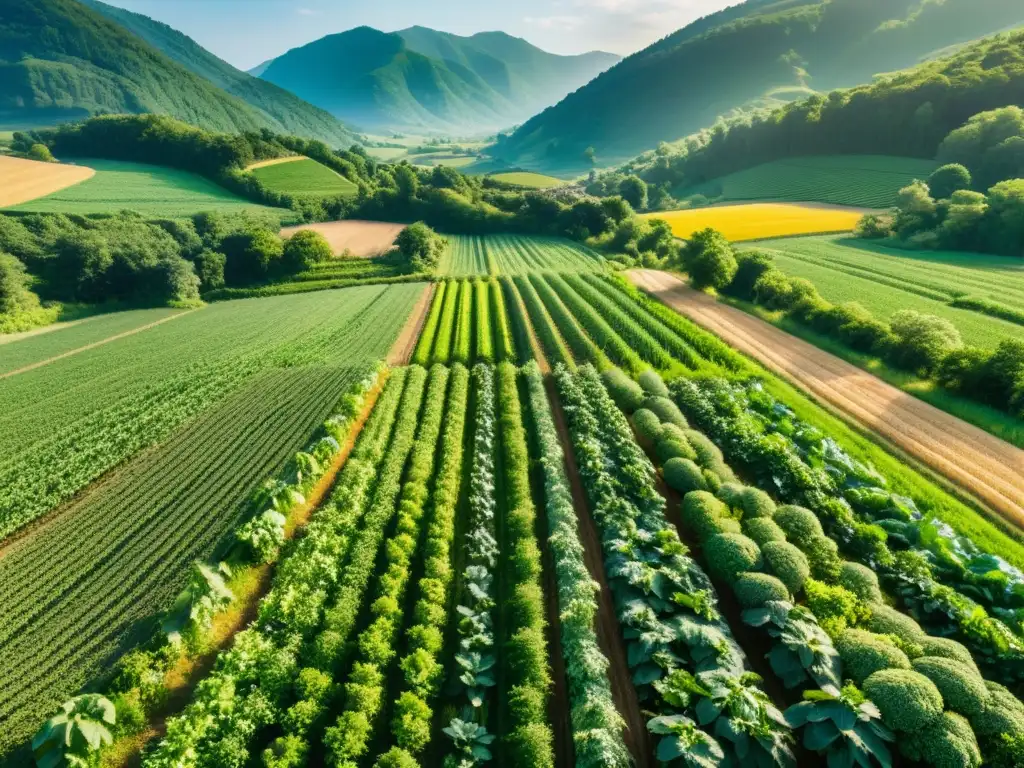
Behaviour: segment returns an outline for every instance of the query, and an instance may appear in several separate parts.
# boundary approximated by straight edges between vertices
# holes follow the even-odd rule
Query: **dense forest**
[[[873,84],[814,97],[755,117],[719,123],[676,146],[666,145],[623,166],[622,173],[638,175],[649,184],[675,188],[693,186],[733,172],[782,158],[820,154],[872,154],[935,158],[948,136],[981,112],[1021,103],[1024,90],[1024,32],[1015,32],[982,40],[952,55],[878,80]],[[1022,164],[1015,164],[1013,144],[987,159],[968,157],[983,189],[999,180],[1015,175]],[[997,125],[1000,142],[1015,134],[1002,135]]]
[[[117,21],[132,21],[132,31],[77,0],[22,0],[4,3],[0,23],[0,124],[51,124],[101,113],[154,113],[168,115],[211,130],[234,132],[265,129],[285,131],[338,143],[350,143],[354,134],[336,119],[288,94],[234,69],[170,29],[142,17],[109,9]]]
[[[507,163],[584,170],[592,161],[604,166],[665,141],[675,140],[713,124],[721,116],[735,116],[734,111],[776,105],[816,92],[868,82],[877,73],[909,66],[935,51],[1024,22],[1024,7],[1016,0],[832,0],[828,2],[748,3],[681,31],[627,59],[500,141],[493,151]]]

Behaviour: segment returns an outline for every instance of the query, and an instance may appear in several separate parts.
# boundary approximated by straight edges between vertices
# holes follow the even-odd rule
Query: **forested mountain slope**
[[[260,109],[239,96],[253,96],[240,88],[240,95],[233,95],[176,61],[124,27],[77,0],[18,0],[3,3],[0,18],[0,125],[52,124],[98,113],[153,113],[169,115],[202,128],[227,132],[268,128],[276,131],[291,130],[337,143],[352,137],[344,127],[322,114],[320,125],[306,123],[303,131],[297,123],[287,126],[265,109],[273,99],[267,98]],[[202,69],[198,63],[204,58],[192,51],[195,69],[217,70],[207,59]],[[280,111],[302,102],[285,99]],[[316,114],[307,104],[300,108]]]
[[[555,169],[583,169],[589,165],[587,147],[594,147],[598,165],[620,161],[665,141],[676,140],[713,124],[718,117],[742,109],[777,105],[818,92],[869,82],[875,74],[910,66],[939,50],[1024,22],[1024,5],[1016,0],[753,0],[687,27],[623,61],[553,107],[529,121],[497,147],[494,154],[510,163]]]
[[[368,129],[409,128],[452,131],[493,130],[524,120],[584,84],[619,59],[612,54],[592,53],[579,56],[558,56],[547,53],[522,40],[497,32],[461,37],[420,27],[389,34],[365,26],[323,38],[291,51],[253,70],[260,77],[287,89],[343,119]]]
[[[85,3],[144,40],[190,71],[243,100],[266,116],[271,123],[268,127],[278,132],[322,139],[335,147],[348,146],[356,140],[353,132],[332,115],[304,101],[288,91],[237,69],[202,47],[189,37],[167,25],[140,14],[119,8],[94,0],[81,0]]]

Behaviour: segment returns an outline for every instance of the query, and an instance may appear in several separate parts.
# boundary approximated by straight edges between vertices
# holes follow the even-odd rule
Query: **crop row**
[[[498,362],[515,359],[515,355],[505,300],[499,284],[494,280],[453,280],[439,283],[413,357],[413,362],[418,364],[445,363]]]
[[[523,349],[529,348],[529,331],[527,323],[531,325],[545,356],[552,366],[560,363],[572,365],[573,361],[572,354],[556,329],[551,317],[545,308],[534,286],[527,277],[523,276],[506,283],[510,292],[516,294],[521,298],[522,304],[514,303],[516,310],[515,321],[522,354]]]
[[[450,249],[442,263],[441,272],[446,275],[461,277],[509,275],[523,275],[537,271],[552,270],[574,272],[600,270],[603,260],[600,256],[581,244],[555,238],[531,237],[515,235],[490,235],[486,236],[452,236]]]
[[[837,546],[828,538],[813,511],[799,506],[777,506],[768,494],[756,488],[716,481],[717,473],[706,471],[720,456],[710,459],[705,437],[686,428],[685,418],[678,412],[662,419],[648,406],[656,404],[636,385],[611,375],[608,382],[623,409],[632,413],[637,431],[660,458],[666,483],[684,495],[682,518],[685,526],[699,541],[709,566],[734,592],[744,609],[743,621],[768,633],[772,647],[768,657],[773,671],[788,688],[814,686],[785,716],[792,727],[803,730],[804,747],[827,756],[830,762],[889,765],[889,729],[899,734],[898,747],[905,757],[932,765],[979,766],[983,751],[991,764],[1016,764],[1024,730],[1024,706],[1001,685],[986,682],[966,647],[943,637],[929,637],[914,620],[885,605],[875,567],[839,560]],[[669,394],[660,381],[648,379],[648,393]]]
[[[252,740],[259,729],[271,723],[286,723],[299,732],[323,714],[333,689],[331,675],[322,668],[330,668],[339,649],[333,632],[325,631],[327,606],[342,594],[341,583],[347,573],[347,555],[366,539],[360,536],[361,525],[378,497],[387,495],[390,476],[383,470],[396,464],[395,454],[407,454],[419,409],[425,375],[421,368],[418,377],[402,368],[392,374],[337,483],[331,497],[281,559],[270,592],[261,600],[256,623],[237,635],[231,648],[219,655],[215,668],[197,687],[186,710],[168,722],[167,734],[142,763],[146,766],[239,766],[251,758]]]

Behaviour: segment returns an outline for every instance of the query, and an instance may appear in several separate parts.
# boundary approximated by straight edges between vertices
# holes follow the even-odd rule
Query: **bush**
[[[932,197],[937,200],[946,200],[952,197],[953,193],[959,190],[970,190],[972,185],[972,178],[969,170],[963,165],[956,163],[951,163],[940,167],[933,172],[927,181],[928,186]]]
[[[644,402],[643,407],[657,415],[660,420],[663,424],[672,424],[683,430],[687,430],[690,427],[677,405],[668,398],[663,396],[651,396]]]
[[[702,541],[715,532],[712,525],[714,519],[727,516],[727,509],[720,501],[707,491],[694,491],[685,494],[682,506],[681,516],[684,526],[695,534],[698,540]]]
[[[723,533],[710,536],[703,544],[705,558],[711,572],[729,583],[734,582],[741,573],[761,570],[763,566],[762,552],[756,543],[742,534]]]
[[[681,442],[689,446],[689,441],[686,437],[685,430],[678,427],[677,425],[669,423],[667,424],[663,423],[657,439],[658,442],[669,440]]]
[[[837,582],[842,566],[842,561],[838,553],[838,547],[835,541],[824,536],[813,536],[805,540],[793,537],[787,532],[787,537],[801,542],[801,548],[808,560],[812,576],[816,579],[829,583]]]
[[[890,634],[898,637],[905,642],[920,643],[924,636],[924,632],[915,620],[909,616],[895,609],[883,604],[871,604],[872,616],[865,624],[868,629],[879,634]]]
[[[776,505],[768,494],[755,487],[748,487],[743,490],[738,499],[739,505],[743,510],[744,519],[763,517],[772,518],[776,510]]]
[[[709,288],[722,289],[732,281],[738,271],[738,264],[731,245],[725,237],[715,230],[709,228],[692,235],[682,253],[683,265],[690,278],[691,285],[698,290]]]
[[[670,395],[668,388],[664,381],[658,373],[652,370],[644,370],[638,378],[639,385],[649,396],[666,398]]]
[[[894,363],[908,370],[930,372],[935,371],[945,356],[963,346],[960,334],[956,327],[946,319],[909,310],[899,310],[889,320],[893,336],[893,341],[888,355]]]
[[[943,709],[942,696],[932,681],[917,672],[904,669],[888,669],[875,672],[864,681],[863,692],[881,711],[883,720],[888,727],[897,732],[911,733],[926,727],[942,715]]]
[[[228,284],[237,285],[255,282],[266,279],[282,258],[284,247],[280,237],[275,233],[262,228],[247,232],[241,232],[228,236],[222,241],[221,248],[226,257],[225,278]]]
[[[675,439],[663,439],[658,441],[655,451],[658,458],[662,463],[666,463],[672,459],[685,459],[691,461],[696,458],[696,454],[688,442]],[[703,488],[692,488],[689,490],[698,490]]]
[[[633,422],[637,433],[643,438],[653,442],[659,437],[661,429],[661,421],[658,416],[649,410],[641,408],[634,413],[633,418]]]
[[[52,163],[56,161],[50,150],[45,144],[35,143],[30,146],[26,154],[27,158],[34,161]]]
[[[770,601],[787,601],[792,599],[790,592],[778,578],[769,574],[753,572],[741,574],[733,585],[733,590],[741,606],[745,608],[758,608]]]
[[[773,542],[783,542],[787,540],[784,532],[771,518],[752,518],[742,520],[742,529],[745,534],[763,548],[766,543]]]
[[[1019,735],[1024,733],[1024,704],[1002,685],[986,680],[985,685],[991,697],[980,713],[971,718],[971,724],[975,733],[983,738],[992,738],[1004,734]]]
[[[730,508],[741,508],[741,494],[748,488],[741,483],[727,482],[722,484],[720,488],[716,493],[717,497]]]
[[[976,768],[982,764],[982,758],[975,734],[968,722],[962,716],[949,712],[945,712],[933,722],[921,730],[910,733],[904,738],[900,739],[900,749],[903,754],[913,760],[917,760],[935,768]]]
[[[980,675],[973,657],[970,652],[963,644],[948,638],[926,636],[917,640],[924,655],[931,657],[940,657],[953,660]]]
[[[374,764],[374,768],[420,768],[419,764],[415,758],[406,751],[398,747],[393,747],[387,752],[381,755]]]
[[[752,300],[754,296],[754,287],[757,281],[764,273],[773,268],[774,258],[770,252],[752,250],[736,254],[737,270],[732,280],[725,290],[729,294],[745,300]]]
[[[877,576],[871,569],[858,563],[848,562],[843,562],[839,576],[839,583],[861,599],[868,602],[881,602],[882,596]]]
[[[927,677],[934,683],[940,692],[947,708],[971,718],[981,713],[991,696],[981,676],[971,669],[952,659],[937,657],[924,656],[912,661],[913,669]]]
[[[888,669],[912,669],[910,659],[889,639],[864,630],[847,629],[836,638],[835,645],[843,665],[843,675],[860,685],[875,672]]]
[[[695,430],[689,429],[685,431],[685,435],[688,441],[697,453],[697,462],[701,467],[710,468],[724,463],[721,450],[704,434]]]
[[[666,484],[673,489],[688,496],[693,492],[708,490],[701,469],[690,459],[678,457],[680,458],[671,458],[666,461],[663,468],[663,474]],[[684,512],[684,522],[686,517]]]
[[[640,408],[646,396],[642,388],[619,368],[610,368],[602,374],[606,388],[613,399],[620,408],[628,414],[632,414]]]
[[[832,637],[837,637],[849,627],[855,626],[865,619],[870,612],[865,603],[858,598],[855,594],[841,586],[832,586],[810,578],[804,585],[807,597],[807,605],[819,621],[823,629]]]
[[[331,247],[325,238],[320,233],[313,230],[299,230],[284,242],[282,261],[282,267],[286,272],[295,273],[308,270],[317,264],[332,259],[334,255]]]
[[[416,222],[403,230],[396,239],[395,243],[402,260],[409,264],[413,272],[431,272],[435,271],[446,246],[447,242],[423,222]]]
[[[785,505],[777,508],[774,519],[779,526],[783,529],[790,540],[798,542],[805,541],[817,537],[823,537],[824,533],[820,522],[813,512],[803,507],[789,505]]]
[[[766,568],[770,572],[779,578],[794,595],[799,594],[802,590],[804,583],[809,576],[810,570],[806,556],[796,547],[788,542],[778,541],[765,544],[761,550]]]

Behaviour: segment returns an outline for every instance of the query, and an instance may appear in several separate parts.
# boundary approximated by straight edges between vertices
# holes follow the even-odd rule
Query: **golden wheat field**
[[[805,204],[776,204],[772,203],[720,206],[689,210],[672,211],[646,215],[647,218],[660,218],[669,222],[675,236],[685,239],[698,231],[710,227],[720,231],[731,241],[741,241],[800,235],[841,232],[853,230],[857,222],[865,212],[861,209]]]
[[[96,172],[91,168],[80,166],[48,163],[10,157],[0,157],[0,207],[15,205],[47,195],[83,181],[93,176]]]

